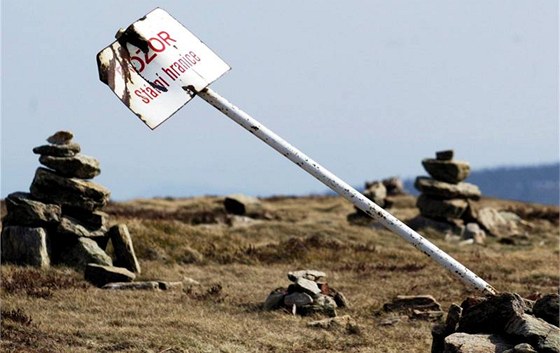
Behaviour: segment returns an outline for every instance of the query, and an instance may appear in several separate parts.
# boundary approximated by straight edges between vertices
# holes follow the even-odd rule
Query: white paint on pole
[[[385,226],[454,274],[466,284],[483,292],[492,294],[496,293],[494,288],[467,268],[342,180],[244,112],[210,89],[208,85],[228,70],[228,66],[187,30],[162,9],[156,9],[144,18],[136,22],[125,31],[117,41],[98,54],[98,61],[101,80],[110,86],[120,99],[150,127],[155,128],[192,98],[196,94],[254,135]],[[200,60],[200,67],[194,64],[172,80],[165,91],[162,87],[161,77],[169,74],[164,69],[174,67],[179,57],[193,51]],[[171,42],[170,38],[177,40],[178,45],[163,48],[163,42]],[[148,56],[144,59],[145,67],[134,56],[142,53]],[[142,86],[152,97],[143,97]],[[157,96],[152,95],[148,88],[157,89]],[[199,70],[207,61],[211,63],[203,70]]]
[[[100,79],[110,87],[121,101],[133,111],[146,124],[153,130],[194,97],[195,93],[203,89],[231,68],[201,41],[164,10],[157,8],[118,34],[117,40],[97,54]]]

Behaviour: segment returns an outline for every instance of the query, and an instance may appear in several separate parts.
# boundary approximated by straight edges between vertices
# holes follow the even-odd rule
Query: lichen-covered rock
[[[110,237],[114,250],[116,259],[115,260],[115,265],[118,266],[123,267],[137,274],[141,274],[141,268],[135,253],[132,241],[127,226],[124,224],[119,224],[110,228],[107,235]]]
[[[497,335],[485,334],[470,334],[460,332],[449,335],[445,339],[445,344],[443,353],[501,353],[506,350],[512,348],[513,344],[502,337]]]
[[[85,179],[90,179],[95,177],[100,174],[99,161],[92,157],[80,154],[68,157],[41,156],[38,161],[45,166],[54,170],[59,174],[64,176]]]
[[[21,265],[28,265],[38,267],[45,268],[50,266],[50,260],[47,249],[47,234],[44,228],[35,228],[16,226],[6,226],[2,228],[1,237],[1,256],[2,262],[9,262]]]
[[[17,192],[8,195],[6,199],[7,216],[5,222],[9,224],[24,226],[43,226],[55,224],[59,222],[61,214],[61,209],[59,205],[48,203],[44,203],[33,199],[31,194],[22,192]]]
[[[107,188],[95,183],[75,178],[67,178],[56,174],[56,173],[44,168],[38,168],[31,186],[31,194],[39,200],[43,200],[65,206],[78,208],[90,211],[94,211],[105,206],[109,200],[110,192]]]
[[[84,277],[86,280],[99,287],[103,287],[105,285],[109,283],[116,282],[131,282],[136,278],[135,274],[131,272],[124,268],[117,267],[111,266],[105,266],[92,263],[88,263],[85,269]],[[157,287],[157,282],[154,282],[156,285]]]

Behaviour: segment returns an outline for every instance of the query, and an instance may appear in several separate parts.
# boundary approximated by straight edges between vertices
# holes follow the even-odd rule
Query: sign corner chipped
[[[98,53],[97,60],[100,80],[109,86],[121,101],[148,126],[153,130],[171,116],[191,99],[198,92],[226,73],[230,68],[225,62],[201,41],[163,9],[157,8],[119,33],[116,41]]]

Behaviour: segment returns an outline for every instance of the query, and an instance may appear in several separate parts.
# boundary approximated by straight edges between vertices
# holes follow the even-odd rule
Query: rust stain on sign
[[[164,10],[158,8],[132,24],[125,30],[118,31],[116,41],[98,53],[97,60],[100,80],[109,86],[121,101],[145,123],[153,129],[171,116],[199,92],[231,68],[203,43]]]

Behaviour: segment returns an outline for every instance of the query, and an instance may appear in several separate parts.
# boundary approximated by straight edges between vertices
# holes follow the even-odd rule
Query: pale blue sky
[[[168,11],[222,57],[233,69],[211,87],[352,185],[361,185],[364,181],[396,175],[407,178],[423,173],[420,161],[441,149],[454,148],[458,159],[468,160],[474,169],[496,166],[546,163],[559,161],[558,82],[558,1],[538,1],[274,1],[29,1],[3,0],[2,7],[2,131],[1,198],[11,192],[28,190],[39,161],[30,149],[45,142],[45,138],[61,128],[73,131],[84,152],[101,161],[102,174],[95,180],[111,189],[115,200],[157,196],[183,196],[242,192],[255,195],[322,193],[327,188],[197,98],[153,132],[147,128],[98,79],[95,55],[111,42],[118,27],[124,27],[158,6]]]

